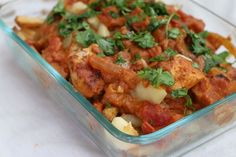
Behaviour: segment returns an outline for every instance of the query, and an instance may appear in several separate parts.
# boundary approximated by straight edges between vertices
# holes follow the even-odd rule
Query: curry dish
[[[125,133],[135,136],[152,133],[182,118],[215,102],[236,91],[236,76],[235,61],[230,61],[236,54],[236,50],[229,37],[224,37],[216,33],[206,31],[204,22],[182,11],[180,7],[172,5],[167,5],[160,1],[144,0],[66,0],[58,2],[45,20],[39,18],[22,16],[16,17],[17,26],[14,28],[15,32],[33,48],[67,80],[73,85],[74,89],[88,99],[98,111],[102,113],[114,126]],[[220,51],[223,46],[224,50]]]

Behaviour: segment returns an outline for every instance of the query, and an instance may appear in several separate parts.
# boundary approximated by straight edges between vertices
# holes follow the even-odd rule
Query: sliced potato
[[[92,18],[88,18],[88,20],[87,20],[90,25],[96,29],[98,29],[98,28],[100,24],[100,22],[98,18],[96,17],[90,17]]]
[[[129,123],[121,117],[115,117],[112,122],[112,123],[116,128],[125,133],[129,135],[137,136],[139,135],[137,131],[137,129],[136,131],[130,122]]]
[[[118,112],[118,108],[114,107],[107,107],[109,108],[105,108],[103,111],[104,116],[110,121],[111,121],[117,116]]]
[[[109,37],[110,36],[110,32],[107,27],[103,24],[100,24],[98,28],[98,34],[103,37]]]
[[[17,16],[15,20],[15,21],[17,24],[19,26],[23,28],[35,28],[41,26],[44,22],[44,20],[37,17],[20,16]]]
[[[167,93],[164,89],[160,87],[158,88],[156,88],[151,85],[147,86],[149,87],[144,87],[142,83],[139,83],[135,89],[134,92],[134,96],[140,99],[141,100],[146,100],[151,102],[155,104],[160,104],[163,100],[166,97]]]
[[[74,3],[71,9],[71,12],[77,14],[81,13],[81,11],[85,10],[89,7],[84,3],[79,1],[79,2]]]

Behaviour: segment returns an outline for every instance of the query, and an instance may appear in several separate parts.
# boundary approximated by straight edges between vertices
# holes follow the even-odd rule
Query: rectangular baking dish
[[[59,104],[63,106],[71,115],[75,120],[75,124],[79,126],[81,130],[109,156],[119,157],[122,156],[138,157],[151,156],[163,157],[170,156],[180,156],[189,151],[221,134],[236,125],[235,117],[236,109],[236,94],[232,94],[217,102],[178,121],[158,131],[151,134],[135,137],[124,134],[118,130],[100,113],[86,99],[73,89],[72,85],[68,82],[36,52],[16,35],[12,29],[15,24],[14,19],[16,15],[40,16],[45,17],[48,11],[55,5],[56,1],[52,0],[16,0],[4,4],[0,4],[0,30],[4,31],[4,36],[6,43],[11,49],[17,61],[28,74],[39,84],[44,88],[48,95]],[[207,30],[216,32],[226,36],[230,36],[234,44],[236,40],[236,27],[190,0],[167,0],[166,3],[175,4],[181,6],[184,11],[205,21]]]

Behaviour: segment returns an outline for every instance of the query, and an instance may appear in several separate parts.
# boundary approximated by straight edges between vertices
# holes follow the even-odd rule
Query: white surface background
[[[92,157],[103,157],[106,155],[98,149],[88,138],[84,136],[71,120],[69,115],[60,107],[49,99],[42,89],[33,82],[15,63],[15,59],[8,50],[0,31],[0,103],[0,157]],[[210,142],[192,151],[183,157],[200,157],[204,156],[211,157],[236,157],[236,151],[235,147],[236,143],[236,129],[233,129]],[[206,7],[210,8],[225,18],[236,24],[236,1],[232,0],[222,0],[212,1],[206,0],[197,0],[203,3]]]

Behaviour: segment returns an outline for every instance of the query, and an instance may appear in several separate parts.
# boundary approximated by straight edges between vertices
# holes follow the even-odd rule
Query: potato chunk
[[[23,28],[35,28],[41,26],[44,22],[44,20],[36,17],[19,16],[17,16],[15,20],[15,21],[17,24],[18,25]]]

